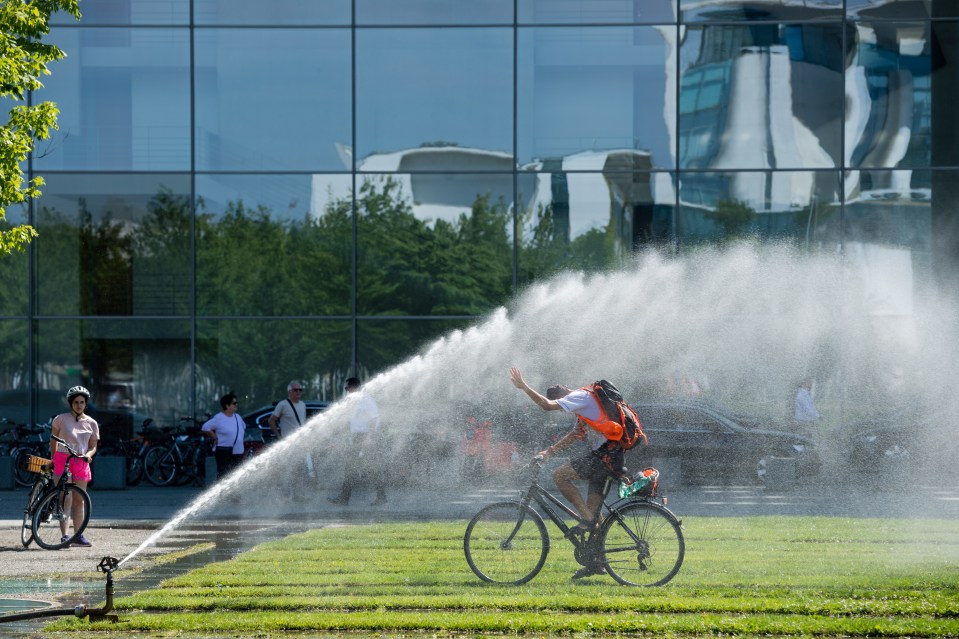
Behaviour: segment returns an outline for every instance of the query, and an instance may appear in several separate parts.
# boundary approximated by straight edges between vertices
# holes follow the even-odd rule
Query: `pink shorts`
[[[89,481],[93,478],[89,463],[82,459],[74,458],[70,462],[70,470],[73,476],[74,480]],[[53,459],[54,469],[54,473],[57,477],[63,474],[67,460],[69,456],[67,452],[57,451],[54,455]]]

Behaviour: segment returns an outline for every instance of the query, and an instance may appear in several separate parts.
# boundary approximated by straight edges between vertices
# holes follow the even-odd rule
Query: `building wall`
[[[68,53],[33,100],[53,100],[61,107],[60,130],[36,150],[28,169],[46,180],[43,197],[10,220],[29,219],[41,234],[27,254],[0,262],[0,392],[88,384],[119,429],[146,414],[169,424],[182,415],[215,409],[220,392],[237,392],[242,411],[276,400],[291,378],[303,379],[312,397],[337,398],[345,376],[383,371],[441,333],[468,325],[531,282],[566,268],[594,270],[617,266],[639,249],[654,247],[670,252],[747,235],[850,256],[881,272],[892,264],[909,264],[910,282],[897,284],[898,296],[922,295],[933,282],[953,282],[956,270],[956,119],[959,5],[902,0],[602,0],[273,0],[83,0],[84,19],[58,18],[49,38]],[[118,385],[134,396],[110,414],[105,396]],[[42,421],[58,409],[36,395],[29,418]]]

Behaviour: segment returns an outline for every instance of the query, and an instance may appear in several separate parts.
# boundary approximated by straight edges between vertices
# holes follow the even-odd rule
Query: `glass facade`
[[[60,105],[59,131],[38,147],[27,168],[46,180],[44,195],[27,209],[10,211],[5,225],[29,220],[41,233],[26,253],[0,260],[0,395],[35,389],[30,415],[39,421],[52,412],[42,391],[83,383],[99,397],[121,386],[128,396],[115,430],[147,414],[168,424],[181,415],[216,409],[217,395],[232,389],[247,410],[282,397],[288,379],[304,379],[308,397],[334,399],[349,374],[371,375],[403,360],[439,334],[469,325],[532,282],[563,269],[599,270],[621,265],[646,246],[679,253],[694,246],[748,235],[836,253],[876,245],[903,251],[917,277],[952,281],[959,258],[959,229],[953,219],[959,197],[959,133],[953,107],[959,100],[959,11],[956,3],[911,0],[450,0],[84,0],[82,21],[57,15],[49,40],[67,52],[35,97]]]

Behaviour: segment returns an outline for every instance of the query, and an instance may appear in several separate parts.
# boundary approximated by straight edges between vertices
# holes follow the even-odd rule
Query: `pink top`
[[[72,413],[64,413],[57,417],[61,422],[61,426],[59,436],[82,455],[88,451],[91,439],[100,440],[98,423],[92,418],[85,415],[79,422]],[[57,443],[57,451],[67,452],[61,443]]]

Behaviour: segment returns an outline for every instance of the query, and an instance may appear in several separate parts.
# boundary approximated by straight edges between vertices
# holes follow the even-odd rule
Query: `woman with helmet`
[[[57,415],[52,422],[52,434],[64,440],[73,448],[81,454],[83,458],[70,460],[70,470],[75,484],[85,490],[92,477],[89,463],[96,451],[99,438],[99,424],[91,417],[84,413],[91,396],[90,392],[84,387],[79,385],[70,388],[65,395],[71,412]],[[53,460],[55,481],[59,479],[66,469],[66,461],[70,455],[64,450],[58,450],[62,445],[51,438],[51,453]],[[72,504],[72,516],[74,522],[83,520],[82,503]],[[93,545],[81,533],[71,545],[88,547]],[[64,541],[71,536],[67,533],[68,521],[60,521],[61,531]]]

